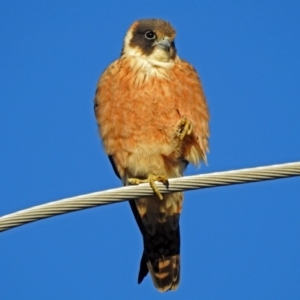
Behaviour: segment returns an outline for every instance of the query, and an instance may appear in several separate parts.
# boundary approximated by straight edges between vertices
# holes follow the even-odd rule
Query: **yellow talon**
[[[193,130],[193,126],[191,122],[187,119],[184,116],[179,122],[176,133],[178,137],[179,137],[182,141],[186,135],[190,135],[191,134]]]
[[[163,200],[163,197],[155,183],[155,181],[157,181],[161,182],[166,185],[168,185],[168,179],[166,176],[162,175],[156,175],[150,174],[147,179],[130,178],[128,179],[128,183],[136,185],[143,183],[149,183],[153,190],[154,194],[156,194],[160,200]]]

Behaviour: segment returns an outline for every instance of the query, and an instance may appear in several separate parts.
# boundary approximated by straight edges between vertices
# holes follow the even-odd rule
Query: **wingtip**
[[[143,252],[140,263],[140,268],[138,276],[138,284],[140,284],[147,275],[148,273],[148,269],[146,260],[145,253]]]

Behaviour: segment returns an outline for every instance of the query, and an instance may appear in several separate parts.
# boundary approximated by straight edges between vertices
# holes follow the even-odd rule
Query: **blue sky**
[[[67,197],[121,186],[112,169],[100,143],[93,113],[93,96],[97,80],[104,69],[119,56],[125,32],[134,20],[146,17],[159,17],[170,21],[177,30],[176,44],[179,56],[193,64],[200,74],[208,101],[211,117],[211,131],[209,165],[196,169],[189,166],[186,175],[297,161],[300,159],[300,97],[300,1],[114,1],[11,1],[0,3],[0,180],[0,215]],[[123,203],[85,210],[40,221],[0,233],[0,299],[150,299],[300,299],[300,244],[299,240],[300,218],[300,178],[293,178],[267,182],[186,192],[181,222],[182,250],[181,285],[175,293],[160,294],[155,290],[149,277],[139,286],[136,282],[142,248],[142,240],[127,203]]]

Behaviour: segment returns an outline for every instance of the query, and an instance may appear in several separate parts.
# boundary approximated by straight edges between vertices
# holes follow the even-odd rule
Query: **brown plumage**
[[[104,147],[116,172],[126,186],[131,182],[131,178],[146,179],[150,176],[163,176],[169,178],[180,177],[189,162],[195,165],[206,159],[209,132],[208,125],[209,116],[207,106],[199,78],[194,68],[188,63],[177,56],[174,42],[175,31],[171,25],[166,21],[154,19],[135,21],[129,29],[125,37],[124,46],[120,58],[112,63],[103,73],[98,83],[95,99],[95,113]],[[180,275],[180,244],[179,219],[182,207],[183,193],[176,193],[164,195],[162,200],[157,196],[161,196],[157,191],[155,196],[136,200],[129,202],[143,237],[144,247],[138,280],[139,284],[149,271],[155,286],[160,291],[174,290],[178,287]]]

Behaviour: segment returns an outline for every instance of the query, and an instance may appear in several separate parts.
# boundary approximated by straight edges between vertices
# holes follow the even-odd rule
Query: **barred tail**
[[[179,226],[174,230],[168,231],[168,235],[164,234],[164,230],[160,230],[153,235],[144,234],[144,252],[141,261],[138,283],[140,283],[149,271],[153,282],[155,286],[161,293],[170,290],[176,290],[179,284],[180,278],[180,237]]]
[[[174,194],[165,195],[163,200],[158,199],[157,197],[137,199],[129,202],[143,236],[144,251],[141,260],[138,280],[140,284],[149,271],[153,282],[156,288],[161,292],[172,290],[176,290],[179,284],[180,278],[180,235],[179,222],[182,200],[182,193],[172,193]]]
[[[156,266],[153,266],[150,260],[147,264],[149,270],[154,284],[157,289],[161,292],[164,292],[170,290],[176,290],[179,284],[180,276],[180,258],[179,254],[173,256],[159,259],[155,262]]]

